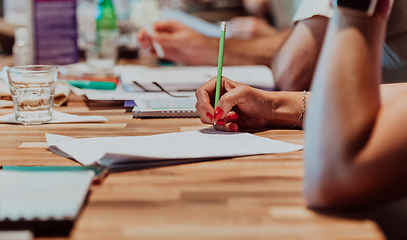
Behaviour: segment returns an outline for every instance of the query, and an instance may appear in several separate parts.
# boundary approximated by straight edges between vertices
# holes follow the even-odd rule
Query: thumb
[[[233,107],[243,103],[247,101],[247,96],[245,92],[244,88],[240,88],[238,87],[232,89],[224,94],[220,99],[216,107],[215,112],[214,118],[217,120],[225,118],[230,111],[231,111]]]

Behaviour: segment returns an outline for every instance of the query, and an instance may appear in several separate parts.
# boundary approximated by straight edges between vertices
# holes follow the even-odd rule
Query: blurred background
[[[114,7],[116,14],[119,31],[119,57],[123,57],[134,58],[138,56],[137,32],[142,26],[138,7],[140,2],[145,2],[143,10],[147,13],[152,21],[156,21],[161,18],[157,14],[157,10],[167,8],[178,10],[200,18],[211,23],[219,24],[219,22],[229,20],[234,17],[241,16],[255,16],[264,20],[271,25],[279,28],[290,27],[291,19],[301,0],[113,0]],[[0,0],[0,54],[12,54],[12,47],[14,43],[15,29],[21,27],[27,27],[31,22],[27,1],[36,1],[34,0]],[[76,10],[78,41],[78,49],[82,52],[81,57],[88,41],[94,36],[96,23],[95,18],[95,10],[97,5],[100,0],[76,0]]]

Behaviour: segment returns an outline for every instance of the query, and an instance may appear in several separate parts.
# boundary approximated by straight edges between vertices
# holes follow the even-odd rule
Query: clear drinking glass
[[[118,38],[118,34],[113,32],[105,32],[99,35],[103,35],[103,39],[88,43],[86,48],[85,55],[86,61],[88,66],[94,69],[105,70],[112,70],[116,62],[118,54],[117,44]]]
[[[52,115],[56,82],[57,78],[58,68],[57,66],[42,65],[31,65],[27,66],[19,66],[10,68],[7,70],[9,81],[9,85],[12,98],[16,121],[25,124],[39,124],[48,122],[52,119]]]

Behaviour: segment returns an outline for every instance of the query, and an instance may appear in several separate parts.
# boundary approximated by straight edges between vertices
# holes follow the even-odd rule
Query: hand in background
[[[227,30],[230,37],[243,38],[252,38],[272,36],[278,32],[275,28],[271,26],[264,20],[257,17],[236,17],[228,21]]]
[[[217,44],[213,47],[209,43],[209,38],[201,34],[177,21],[165,21],[163,22],[159,22],[154,25],[154,40],[162,46],[165,54],[165,59],[190,65],[214,65],[213,61],[217,60],[216,56],[217,52]],[[138,40],[141,44],[142,48],[146,48],[151,47],[151,38],[144,29],[139,31]],[[212,54],[209,58],[209,54]],[[215,56],[213,59],[212,55]],[[153,48],[152,51],[154,53]]]
[[[152,53],[154,53],[154,49],[152,47],[151,39],[146,30],[143,28],[138,31],[137,41],[141,44],[141,48],[144,49],[151,48]]]

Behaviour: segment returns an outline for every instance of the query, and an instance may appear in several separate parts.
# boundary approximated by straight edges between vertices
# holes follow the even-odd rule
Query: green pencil
[[[224,22],[222,22],[221,27],[221,34],[220,38],[219,55],[218,61],[217,78],[216,87],[215,98],[215,102],[214,107],[215,109],[220,99],[220,95],[222,84],[222,72],[223,66],[224,46],[226,29],[226,23]]]

